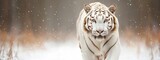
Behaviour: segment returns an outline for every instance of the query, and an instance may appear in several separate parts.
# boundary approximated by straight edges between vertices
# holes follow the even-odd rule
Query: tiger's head
[[[115,21],[114,23],[115,19],[114,21],[115,17],[113,16],[114,14],[116,9],[115,5],[111,5],[110,7],[106,7],[105,5],[101,4],[93,6],[87,5],[85,6],[84,9],[86,13],[86,16],[84,20],[85,20],[84,26],[85,30],[87,30],[88,33],[92,36],[97,39],[101,39],[106,38],[106,37],[110,32],[114,30],[115,26]]]

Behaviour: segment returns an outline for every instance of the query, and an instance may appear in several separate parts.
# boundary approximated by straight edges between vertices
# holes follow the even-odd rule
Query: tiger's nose
[[[100,35],[104,30],[96,30],[96,33],[97,31]]]

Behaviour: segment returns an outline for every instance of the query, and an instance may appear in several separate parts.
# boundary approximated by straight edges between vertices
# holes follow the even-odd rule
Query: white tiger
[[[95,3],[91,3],[87,5],[85,5],[85,6],[81,11],[78,18],[77,23],[77,32],[78,40],[80,41],[79,45],[82,53],[83,60],[118,60],[119,58],[120,52],[121,48],[120,50],[119,33],[119,25],[118,20],[115,15],[115,11],[116,9],[115,5],[111,5],[110,7],[107,7],[103,4],[99,2],[93,2]]]

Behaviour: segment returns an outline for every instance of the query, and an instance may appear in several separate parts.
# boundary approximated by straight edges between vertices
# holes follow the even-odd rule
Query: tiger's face
[[[90,10],[90,11],[86,17],[85,20],[86,24],[85,22],[85,27],[93,37],[97,39],[101,39],[106,38],[106,36],[110,33],[108,32],[112,32],[111,31],[114,27],[114,17],[111,15],[113,14],[112,11],[108,10],[103,7],[99,6],[101,7],[96,7],[98,8],[94,10]]]

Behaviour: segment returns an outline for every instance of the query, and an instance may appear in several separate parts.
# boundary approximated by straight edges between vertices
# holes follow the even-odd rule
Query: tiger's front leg
[[[83,60],[99,60],[95,55],[88,53],[83,53],[82,51],[82,54]]]
[[[110,51],[107,55],[105,60],[119,60],[120,53],[121,49],[120,47],[121,47],[119,42],[118,40],[118,44],[115,45]]]
[[[94,52],[88,47],[87,46],[84,40],[80,40],[79,46],[81,51],[82,57],[83,60],[99,60],[98,57],[99,56],[96,56]]]
[[[83,60],[99,60],[97,55],[96,57],[92,51],[91,53],[91,51],[83,42],[82,44],[84,45],[80,45],[80,46],[82,57]]]

